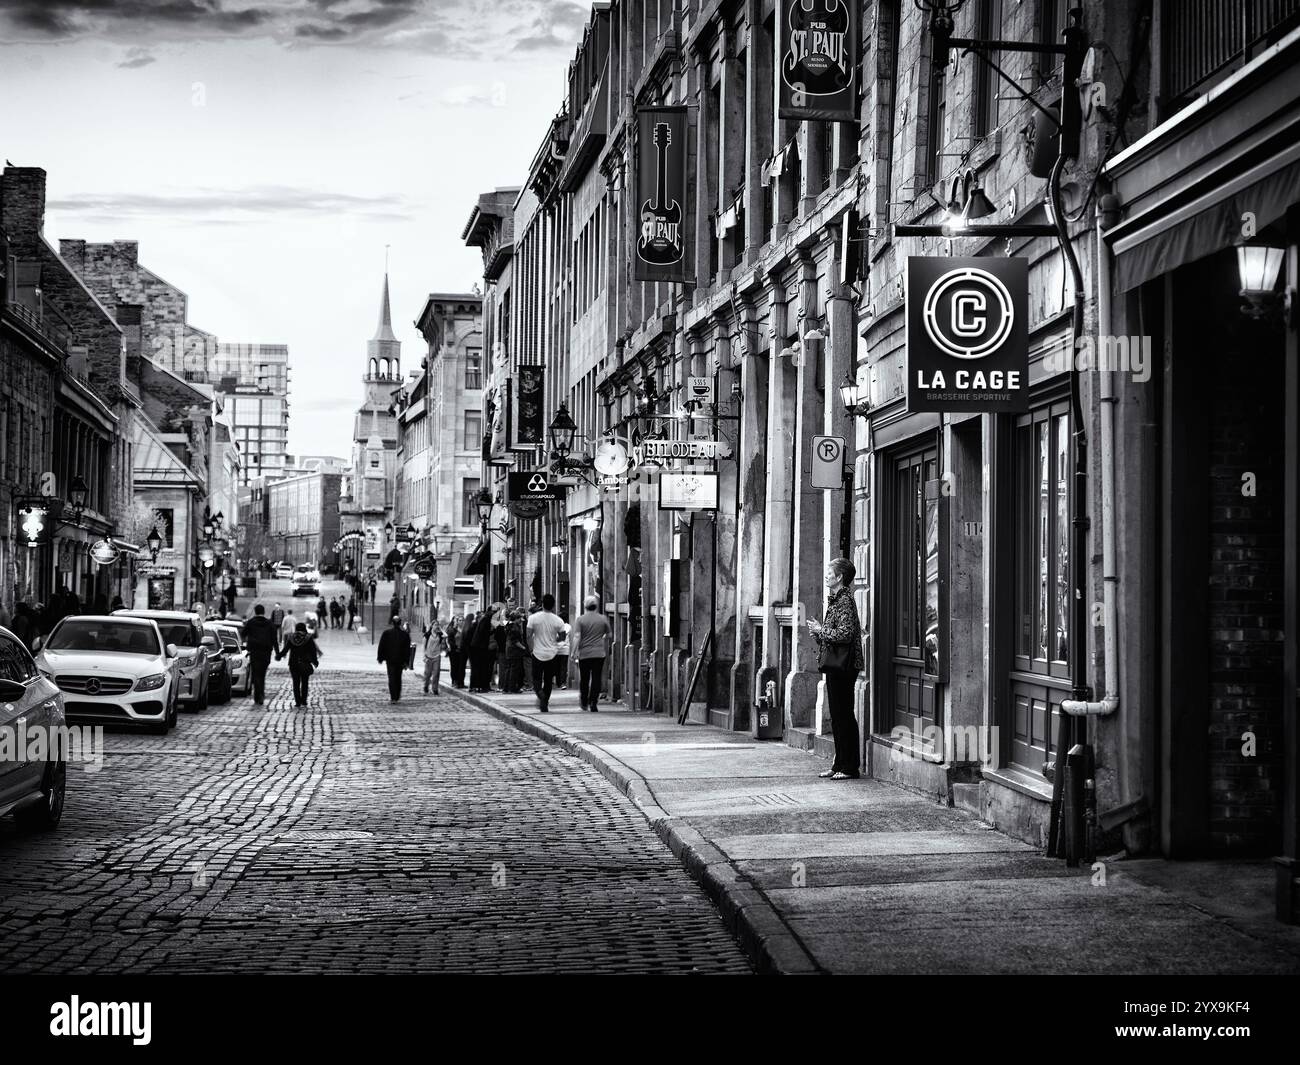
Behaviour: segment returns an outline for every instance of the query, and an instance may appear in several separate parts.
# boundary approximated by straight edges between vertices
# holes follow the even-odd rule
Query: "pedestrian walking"
[[[307,707],[309,690],[309,679],[319,662],[320,654],[315,641],[309,633],[305,622],[297,622],[293,631],[277,655],[277,660],[288,656],[296,707]]]
[[[228,614],[234,614],[236,609],[237,587],[233,575],[229,580],[225,589],[226,609]]]
[[[578,660],[580,700],[583,711],[596,712],[602,685],[604,666],[611,634],[610,624],[606,618],[598,612],[599,600],[595,595],[588,595],[584,602],[584,612],[572,627],[570,639],[570,653]]]
[[[524,661],[528,654],[526,638],[525,617],[522,611],[516,610],[512,614],[506,630],[506,640],[501,675],[501,691],[508,693],[518,693],[523,690],[524,678]]]
[[[470,690],[481,693],[491,691],[493,665],[492,618],[492,611],[481,611],[471,629],[469,650],[471,671]]]
[[[329,607],[330,627],[334,629],[341,629],[344,609],[338,598],[339,597],[335,597],[330,600]]]
[[[263,705],[266,675],[272,656],[280,650],[279,631],[266,616],[264,605],[259,603],[254,606],[254,616],[244,624],[242,635],[249,658],[253,697],[255,705]]]
[[[447,630],[448,652],[452,687],[458,689],[465,688],[465,676],[466,656],[463,644],[467,619],[462,617],[452,619]]]
[[[556,689],[567,690],[568,683],[570,655],[569,650],[571,628],[566,621],[559,637],[559,648],[557,652],[554,670],[554,682]]]
[[[349,597],[347,608],[347,613],[348,619],[347,626],[349,630],[353,629],[354,624],[358,611],[357,600],[355,594]]]
[[[285,616],[285,611],[278,602],[274,602],[270,618],[271,622],[278,630],[282,626]]]
[[[378,662],[386,666],[390,699],[394,704],[400,700],[402,681],[402,672],[407,666],[410,650],[410,637],[403,628],[401,618],[397,613],[391,616],[391,625],[381,636],[378,644],[377,655]]]
[[[440,695],[440,677],[443,655],[446,648],[446,634],[438,620],[434,617],[424,630],[422,651],[423,661],[424,693],[429,695],[432,685],[432,694],[436,696]]]
[[[564,622],[554,612],[555,601],[553,595],[549,593],[542,596],[542,608],[528,619],[526,630],[528,648],[534,663],[533,670],[533,684],[541,712],[548,712],[551,693],[555,675],[556,660],[560,648]]]
[[[317,625],[318,629],[328,627],[329,623],[329,613],[327,600],[321,595],[316,605],[316,611]]]
[[[856,573],[854,565],[847,558],[837,558],[829,564],[825,576],[828,595],[825,622],[809,619],[808,624],[812,636],[819,643],[819,670],[824,674],[835,749],[835,758],[830,769],[821,772],[819,776],[837,780],[858,778],[860,771],[859,732],[853,705],[856,676],[864,666],[860,619],[852,597],[851,586]]]

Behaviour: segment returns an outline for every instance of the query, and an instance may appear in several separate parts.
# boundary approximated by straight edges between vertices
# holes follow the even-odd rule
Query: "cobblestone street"
[[[277,665],[268,680],[275,697],[262,709],[245,698],[182,718],[166,738],[110,731],[100,772],[71,768],[63,825],[49,836],[23,834],[9,819],[0,823],[0,970],[7,972],[299,973],[316,972],[749,972],[749,965],[712,906],[632,803],[590,766],[449,696],[423,697],[412,673],[401,705],[391,705],[380,673],[318,673],[307,711],[293,709],[287,672]]]

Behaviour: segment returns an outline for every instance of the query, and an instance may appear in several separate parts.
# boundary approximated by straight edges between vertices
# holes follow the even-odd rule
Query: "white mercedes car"
[[[303,594],[314,596],[319,596],[321,577],[319,571],[312,565],[305,564],[295,567],[292,577],[293,595],[297,596]]]
[[[73,722],[140,724],[162,734],[175,725],[177,710],[177,647],[165,643],[155,621],[125,616],[70,616],[61,620],[47,638],[35,641],[37,670],[62,691],[66,717]]]

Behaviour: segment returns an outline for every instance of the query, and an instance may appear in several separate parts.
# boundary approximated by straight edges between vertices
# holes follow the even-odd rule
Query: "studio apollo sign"
[[[909,412],[945,412],[1021,413],[1028,410],[1028,266],[1024,258],[909,257],[907,271],[907,405]]]

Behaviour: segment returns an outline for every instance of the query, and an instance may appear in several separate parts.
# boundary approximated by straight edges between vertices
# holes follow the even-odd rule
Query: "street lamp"
[[[563,459],[568,455],[572,448],[573,440],[577,430],[577,426],[569,413],[565,404],[561,404],[549,427],[549,432],[553,449]]]
[[[155,525],[146,539],[146,545],[151,557],[151,562],[156,562],[159,553],[162,545],[162,539]]]
[[[89,487],[82,476],[76,475],[71,480],[68,491],[70,504],[74,514],[74,524],[79,524],[89,496]]]
[[[855,379],[851,371],[846,371],[846,376],[844,381],[839,387],[841,401],[847,414],[854,416],[864,416],[871,410],[870,398],[866,391]]]
[[[392,542],[394,531],[394,527],[391,521],[385,523],[384,529],[385,537],[385,542]]]
[[[486,529],[494,504],[494,500],[491,493],[488,489],[484,488],[479,491],[475,501],[478,514],[483,528]]]

